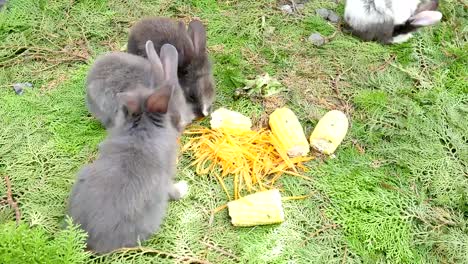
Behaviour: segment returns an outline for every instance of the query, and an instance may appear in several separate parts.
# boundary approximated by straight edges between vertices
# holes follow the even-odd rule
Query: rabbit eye
[[[182,69],[182,71],[181,69],[179,73],[182,75],[187,75],[188,73],[188,71],[186,69]]]
[[[192,103],[196,101],[196,97],[193,95],[189,95],[188,100],[188,101]]]

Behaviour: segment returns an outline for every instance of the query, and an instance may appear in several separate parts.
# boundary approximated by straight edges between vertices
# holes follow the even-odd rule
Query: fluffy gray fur
[[[96,60],[87,77],[86,85],[87,89],[86,100],[89,111],[107,128],[114,126],[116,118],[120,108],[117,97],[117,93],[143,88],[155,89],[162,83],[164,78],[162,66],[159,58],[154,49],[154,44],[150,41],[145,43],[145,49],[148,49],[147,53],[152,55],[148,59],[122,52],[114,52],[103,55]],[[172,103],[178,107],[180,115],[171,117],[175,126],[181,130],[194,118],[186,101],[182,90],[177,79],[173,81],[176,86]],[[175,56],[173,64],[177,67],[178,56]],[[177,78],[177,71],[175,75]]]
[[[74,223],[80,225],[88,234],[87,243],[88,249],[98,253],[105,253],[123,247],[132,247],[145,240],[159,229],[164,218],[169,199],[175,200],[181,198],[186,190],[173,183],[176,165],[178,131],[172,124],[171,115],[178,110],[171,107],[172,96],[175,86],[171,78],[167,80],[157,89],[141,87],[127,92],[118,93],[116,97],[122,109],[117,116],[113,127],[109,129],[108,137],[99,145],[99,156],[94,162],[86,166],[79,172],[71,194],[68,206],[68,213],[72,218]],[[177,54],[174,47],[169,53]]]
[[[130,32],[128,42],[128,52],[134,54],[145,57],[147,56],[145,51],[144,44],[148,39],[154,42],[157,53],[163,44],[169,43],[175,46],[179,53],[179,65],[178,70],[179,80],[183,90],[186,100],[190,105],[195,118],[201,118],[210,114],[215,95],[215,84],[212,71],[212,65],[207,53],[206,44],[206,32],[202,23],[198,20],[194,20],[190,22],[187,30],[183,22],[164,17],[154,17],[143,19],[134,25]]]

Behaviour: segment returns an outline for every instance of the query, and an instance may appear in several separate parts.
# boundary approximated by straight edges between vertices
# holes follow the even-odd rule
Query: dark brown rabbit
[[[152,40],[158,53],[162,44],[169,43],[175,46],[179,54],[178,74],[180,84],[183,90],[187,102],[191,107],[195,118],[201,118],[210,114],[215,95],[215,84],[212,72],[211,62],[208,56],[206,46],[206,30],[202,23],[198,20],[194,20],[189,23],[188,30],[183,22],[164,17],[144,18],[135,24],[130,31],[128,42],[128,52],[143,57],[147,56],[144,45],[147,40]]]
[[[187,182],[172,183],[175,174],[179,131],[172,125],[171,117],[179,111],[174,102],[174,91],[177,87],[177,50],[168,44],[161,48],[161,61],[157,57],[154,70],[155,79],[163,78],[155,89],[141,86],[131,90],[116,93],[120,113],[115,118],[114,126],[110,128],[108,136],[99,146],[99,156],[94,162],[86,166],[79,172],[70,197],[68,212],[74,223],[79,225],[88,234],[87,241],[88,249],[98,253],[106,253],[124,247],[134,247],[148,238],[158,230],[165,216],[168,200],[178,200],[188,192]]]

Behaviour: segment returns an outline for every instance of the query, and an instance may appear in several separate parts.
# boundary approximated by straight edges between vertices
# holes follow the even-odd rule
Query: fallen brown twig
[[[319,229],[315,232],[310,235],[309,237],[313,238],[314,237],[323,232],[331,228],[334,229],[338,226],[335,224],[328,224],[330,225],[326,225]]]
[[[310,194],[306,195],[298,196],[282,197],[282,199],[280,200],[284,201],[297,200],[301,200],[312,197],[316,192],[311,192]]]
[[[341,263],[343,264],[346,263],[347,255],[347,247],[345,247],[343,258]]]
[[[13,208],[15,212],[16,223],[19,224],[19,223],[21,219],[21,213],[18,207],[17,202],[13,200],[11,185],[11,183],[9,177],[6,175],[4,176],[7,188],[7,201],[11,208]]]
[[[392,55],[389,59],[385,60],[383,64],[376,67],[372,67],[370,70],[373,72],[380,71],[382,71],[396,59],[396,55],[394,55],[396,54]]]
[[[327,37],[325,37],[325,40],[327,43],[334,39],[336,37],[337,33],[342,31],[342,22],[340,22],[337,24],[337,28],[333,33],[333,34]]]
[[[353,67],[352,66],[344,70],[342,68],[337,59],[335,57],[334,64],[336,71],[335,75],[334,76],[330,75],[330,85],[332,89],[336,96],[334,97],[336,98],[338,102],[337,106],[339,106],[338,110],[342,110],[345,114],[349,115],[352,111],[352,107],[350,103],[349,102],[349,97],[347,100],[345,96],[342,96],[340,89],[340,82],[343,78],[344,75],[353,69]]]
[[[227,251],[212,244],[204,241],[201,241],[201,243],[205,245],[209,248],[215,251],[216,251],[221,254],[231,258],[238,262],[241,260],[235,255],[234,254]]]
[[[358,141],[359,140],[353,139],[351,141],[352,143],[356,148],[359,152],[360,154],[364,154],[365,153],[365,149],[364,148]]]
[[[118,249],[106,254],[99,256],[99,258],[105,257],[111,255],[111,254],[120,253],[127,254],[125,253],[136,252],[142,254],[154,254],[159,257],[172,259],[176,261],[178,263],[183,263],[204,264],[212,264],[208,261],[195,258],[187,256],[181,256],[170,253],[165,252],[155,249],[144,247],[133,247],[129,248],[122,248]]]
[[[352,69],[352,67],[349,68],[343,71],[337,71],[335,78],[332,79],[331,84],[332,88],[334,91],[338,96],[341,95],[338,85],[343,75]]]
[[[315,237],[321,233],[324,232],[329,229],[334,229],[338,227],[338,225],[336,224],[328,224],[317,230],[313,233],[308,236],[303,242],[302,244],[305,245],[309,242],[309,239],[311,239]],[[322,217],[327,217],[321,212],[320,210],[320,215],[321,213]]]
[[[55,63],[55,66],[62,63],[69,62],[79,61],[80,62],[87,61],[89,57],[88,54],[84,55],[79,53],[75,50],[71,49],[69,50],[62,48],[62,50],[55,50],[43,47],[35,47],[21,46],[8,45],[4,46],[1,46],[0,49],[7,50],[9,49],[18,51],[23,50],[21,53],[10,57],[0,62],[0,66],[4,67],[17,65],[22,63],[29,59],[38,60]]]
[[[468,4],[463,0],[458,0],[459,3],[465,7],[463,8],[468,8]]]
[[[14,49],[18,50],[25,49],[25,51],[23,52],[29,51],[33,53],[43,53],[48,54],[46,53],[55,54],[60,54],[71,55],[75,57],[81,58],[83,60],[87,60],[88,58],[89,57],[75,52],[74,53],[72,49],[68,50],[62,48],[62,50],[55,50],[43,47],[38,47],[34,46],[34,47],[23,46],[9,45],[4,45],[6,46],[1,46],[0,49]]]

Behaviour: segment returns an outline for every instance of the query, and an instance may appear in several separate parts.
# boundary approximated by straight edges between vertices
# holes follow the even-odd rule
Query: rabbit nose
[[[197,121],[202,120],[207,116],[201,115],[197,115],[195,119]]]
[[[204,106],[203,109],[202,113],[205,117],[209,115],[211,113],[212,107],[210,106]]]

